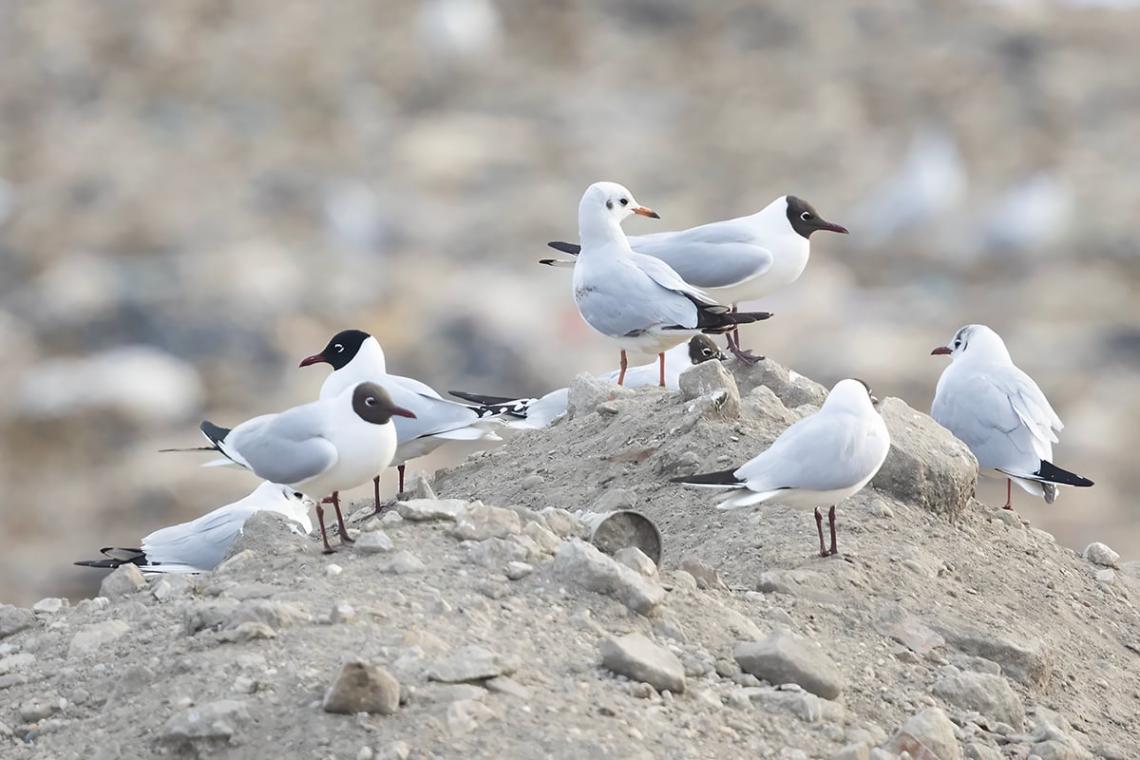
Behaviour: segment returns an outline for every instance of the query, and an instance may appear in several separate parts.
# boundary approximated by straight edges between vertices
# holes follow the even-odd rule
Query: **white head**
[[[823,409],[836,409],[862,413],[875,411],[878,400],[872,393],[869,387],[863,380],[850,378],[839,381],[834,385],[823,404]]]
[[[949,355],[953,362],[964,358],[983,361],[1011,361],[1010,355],[1001,337],[986,325],[974,324],[964,326],[957,331],[949,344],[935,348],[930,354],[935,355]]]
[[[605,242],[609,240],[622,238],[621,222],[629,216],[635,214],[655,219],[660,218],[656,212],[639,204],[628,189],[619,184],[611,182],[598,182],[589,186],[583,195],[579,207],[579,234],[583,245],[593,242]]]
[[[262,482],[251,495],[257,498],[255,504],[257,508],[281,514],[294,523],[298,524],[307,534],[312,532],[312,523],[309,512],[317,506],[315,500],[285,485],[266,482]]]

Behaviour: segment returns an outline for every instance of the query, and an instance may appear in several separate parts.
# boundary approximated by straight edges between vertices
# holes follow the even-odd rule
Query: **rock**
[[[73,636],[69,648],[69,657],[80,657],[89,655],[97,652],[107,645],[122,637],[130,630],[130,626],[125,622],[120,620],[110,620],[88,625]]]
[[[900,501],[955,519],[965,510],[974,494],[977,475],[977,461],[965,445],[928,416],[912,409],[899,399],[888,398],[879,403],[879,410],[888,427],[892,445],[885,462],[870,485]]]
[[[694,591],[698,589],[698,584],[695,578],[685,570],[674,570],[669,576],[672,590],[681,591]]]
[[[256,559],[258,553],[252,549],[244,548],[238,551],[231,544],[231,550],[225,560],[214,569],[213,575],[216,577],[234,573],[249,565],[252,561]]]
[[[426,499],[414,499],[406,501],[399,501],[396,506],[397,512],[403,519],[411,521],[457,520],[468,507],[468,502],[455,499],[432,500]]]
[[[382,530],[375,530],[360,534],[356,539],[355,548],[359,551],[366,554],[383,553],[387,553],[394,550],[394,544],[390,537]]]
[[[936,627],[950,645],[967,654],[984,658],[997,663],[1005,674],[1022,684],[1030,687],[1039,688],[1047,685],[1051,672],[1051,662],[1044,644],[1039,640],[1018,642],[995,633],[984,632],[965,625],[940,625]]]
[[[844,710],[840,705],[798,688],[787,689],[768,686],[745,687],[743,691],[750,703],[770,712],[785,711],[792,714],[802,721],[810,723],[817,723],[823,721],[837,722],[843,720]]]
[[[465,541],[459,546],[465,555],[467,561],[489,569],[498,570],[512,562],[525,562],[529,557],[528,550],[513,540],[508,540],[497,538],[492,538],[482,541]]]
[[[509,580],[519,580],[533,573],[534,567],[526,562],[518,561],[512,561],[507,564],[506,571],[506,575]]]
[[[585,538],[587,534],[586,526],[575,516],[566,510],[548,507],[540,512],[546,521],[548,528],[563,540],[577,537]]]
[[[266,626],[273,630],[293,625],[311,622],[311,615],[303,608],[293,603],[271,600],[260,599],[242,602],[224,601],[199,604],[186,608],[183,619],[186,635],[193,635],[202,630],[234,630],[247,623],[258,623]]]
[[[22,703],[19,707],[18,712],[20,720],[27,723],[37,723],[50,717],[61,709],[61,699],[55,694],[40,697],[36,697]]]
[[[602,664],[611,671],[638,681],[648,683],[659,691],[667,690],[675,694],[683,693],[685,689],[685,673],[681,660],[670,651],[658,646],[641,634],[634,633],[618,638],[611,638],[604,641],[601,646]]]
[[[866,743],[859,742],[846,745],[832,756],[832,760],[869,760],[870,756],[870,749]]]
[[[238,727],[251,719],[245,702],[234,700],[221,700],[187,709],[169,719],[163,729],[161,736],[162,740],[173,743],[185,743],[201,740],[229,740],[236,732]]]
[[[524,686],[511,678],[504,676],[498,676],[485,681],[483,684],[488,691],[506,694],[521,699],[530,699],[530,691]]]
[[[36,617],[32,610],[8,605],[0,605],[0,639],[7,637],[36,625]]]
[[[411,754],[411,748],[405,741],[395,741],[382,748],[376,756],[374,760],[407,760]]]
[[[525,557],[521,560],[530,563],[538,562],[546,557],[546,553],[533,539],[526,535],[521,534],[511,536],[510,541],[520,547],[525,553]]]
[[[972,742],[965,745],[964,750],[964,756],[965,760],[1003,760],[1003,756],[1001,752],[993,747],[975,742]]]
[[[13,735],[12,729],[6,724],[0,720],[0,740],[10,739]]]
[[[1023,738],[1024,742],[1031,744],[1030,755],[1035,755],[1044,760],[1093,760],[1092,754],[1066,732],[1069,728],[1066,721],[1055,715],[1042,718],[1042,713],[1049,713],[1038,707],[1038,718],[1030,735]]]
[[[689,573],[696,581],[699,588],[704,589],[727,589],[727,586],[721,578],[718,571],[699,558],[691,555],[683,558],[679,565],[679,569]]]
[[[637,547],[630,546],[621,549],[613,555],[614,559],[645,577],[654,577],[658,571],[655,563]]]
[[[450,734],[454,736],[460,736],[475,730],[481,723],[494,717],[494,713],[486,706],[475,700],[468,699],[453,702],[449,705],[446,715],[446,722]]]
[[[99,595],[113,600],[136,592],[146,587],[146,580],[139,568],[133,564],[123,564],[105,577],[100,585]]]
[[[231,572],[235,566],[227,564],[234,558],[248,551],[258,555],[269,556],[292,553],[304,549],[310,540],[300,530],[297,523],[281,514],[267,510],[260,510],[249,516],[246,520],[239,535],[226,550],[227,562],[222,564]]]
[[[1099,542],[1095,542],[1088,545],[1082,553],[1082,557],[1094,564],[1104,567],[1115,568],[1119,568],[1120,555],[1105,544]]]
[[[335,624],[348,623],[353,621],[356,617],[356,611],[354,607],[347,602],[342,600],[335,603],[332,608],[329,614],[329,620]]]
[[[944,712],[936,707],[930,707],[909,718],[889,741],[885,748],[896,753],[908,752],[914,760],[960,760],[961,756],[959,745],[955,737],[954,726]]]
[[[266,640],[276,638],[276,631],[266,623],[260,622],[248,621],[240,623],[234,627],[222,630],[218,634],[218,641],[224,643],[239,643],[262,639]]]
[[[387,560],[377,566],[376,571],[383,573],[401,575],[418,573],[424,571],[426,567],[425,563],[412,553],[405,550],[401,550],[393,555]]]
[[[50,614],[57,613],[67,605],[67,600],[53,597],[49,597],[40,600],[33,605],[32,610],[37,613]]]
[[[491,538],[504,538],[521,532],[521,521],[518,514],[512,510],[475,503],[456,519],[455,525],[448,530],[449,534],[460,540],[482,541]]]
[[[417,471],[412,475],[410,484],[406,484],[405,493],[414,499],[419,500],[430,500],[434,501],[439,500],[432,487],[429,479],[423,471]]]
[[[325,569],[325,575],[331,578],[340,576],[343,572],[343,568],[341,566],[334,563],[329,563]]]
[[[545,552],[552,554],[557,551],[563,540],[556,534],[547,528],[535,522],[525,524],[527,525],[523,529],[523,534],[532,539]]]
[[[767,593],[780,593],[828,603],[837,603],[842,599],[834,589],[834,584],[830,577],[811,570],[792,569],[766,571],[761,574],[757,584],[757,590]]]
[[[596,513],[606,513],[616,511],[634,509],[637,501],[636,494],[633,490],[618,488],[609,488],[594,502],[589,511]]]
[[[928,652],[945,645],[945,638],[897,605],[886,605],[879,613],[874,627],[878,632],[902,644],[919,656],[925,656]]]
[[[572,540],[562,544],[558,550],[553,563],[553,570],[559,577],[592,591],[612,596],[634,611],[644,615],[652,614],[665,600],[665,592],[662,587],[602,553],[595,547],[580,540]]]
[[[398,511],[393,511],[389,510],[382,515],[379,520],[380,525],[384,527],[390,527],[402,524],[405,521]]]
[[[1022,702],[1002,676],[968,671],[966,672],[949,672],[941,676],[934,684],[932,690],[934,694],[947,702],[963,710],[973,710],[990,719],[1009,724],[1019,731],[1023,729],[1025,716]]]
[[[685,401],[706,397],[711,401],[711,406],[724,418],[735,418],[740,415],[741,397],[736,381],[720,361],[708,361],[685,369],[681,374],[679,380],[679,387]]]
[[[1106,568],[1099,570],[1094,574],[1095,579],[1100,583],[1109,584],[1115,583],[1116,579],[1116,571]]]
[[[621,398],[626,398],[632,395],[632,391],[607,380],[602,379],[588,373],[581,373],[573,379],[568,391],[567,414],[570,419],[594,412],[597,406],[604,402]]]
[[[735,377],[742,395],[750,395],[758,386],[767,390],[787,408],[792,409],[806,404],[819,407],[826,398],[827,388],[768,359],[750,367],[734,363],[733,368]]]
[[[843,691],[843,682],[834,664],[821,649],[787,632],[777,630],[763,640],[739,644],[735,651],[735,658],[742,670],[775,685],[790,683],[795,683],[810,692],[826,699],[835,699]]]
[[[11,654],[0,658],[0,675],[5,675],[27,667],[35,663],[36,659],[35,655],[27,652],[22,652]]]
[[[394,714],[399,707],[400,695],[400,685],[396,678],[382,668],[359,661],[345,663],[323,698],[322,707],[326,712],[344,714],[354,714],[362,712],[386,715]]]
[[[507,660],[477,645],[467,645],[457,650],[445,659],[436,663],[427,671],[427,677],[431,680],[447,683],[459,683],[479,681],[510,674],[514,671],[514,665]]]

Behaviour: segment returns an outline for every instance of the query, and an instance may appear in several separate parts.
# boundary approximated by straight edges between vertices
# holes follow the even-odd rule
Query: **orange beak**
[[[651,209],[646,207],[639,206],[632,209],[632,213],[654,219],[660,219],[659,214]]]

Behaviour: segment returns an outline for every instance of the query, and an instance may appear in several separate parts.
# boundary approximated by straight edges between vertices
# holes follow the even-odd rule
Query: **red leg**
[[[378,475],[373,479],[374,487],[374,505],[375,509],[374,514],[379,514],[381,511],[380,488],[380,476]]]
[[[617,381],[619,386],[623,385],[627,367],[627,356],[624,348],[620,353],[620,369],[619,376]]]
[[[659,387],[665,387],[666,384],[665,379],[665,353],[658,353],[659,361]]]
[[[1007,478],[1007,500],[1003,508],[1004,509],[1012,511],[1013,507],[1011,502],[1012,488],[1012,480]]]
[[[398,493],[403,495],[405,484],[405,474],[406,464],[401,464],[397,466],[398,471],[398,475],[399,479],[398,484]]]
[[[814,515],[817,526],[817,529],[819,537],[819,553],[821,557],[827,557],[828,553],[825,548],[822,527],[823,517],[819,507],[816,507],[814,511]]]
[[[740,344],[739,327],[735,327],[729,332],[725,334],[730,352],[741,362],[746,365],[751,366],[764,359],[764,356],[755,354],[749,350],[742,349]],[[731,313],[737,313],[738,307],[734,304],[731,309]]]
[[[355,542],[348,534],[347,528],[343,519],[340,507],[338,493],[333,493],[333,504],[338,524],[340,539],[342,544],[351,544]]]
[[[327,536],[324,519],[324,509],[319,502],[316,508],[325,554],[331,554],[336,552],[330,545]],[[321,503],[325,501],[323,499]]]
[[[830,548],[828,553],[833,556],[838,554],[836,540],[836,509],[834,505],[829,508],[828,518],[830,533]]]

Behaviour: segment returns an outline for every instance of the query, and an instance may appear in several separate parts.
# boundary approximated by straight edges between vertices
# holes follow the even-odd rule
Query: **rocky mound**
[[[1081,558],[1015,515],[973,501],[974,463],[962,446],[925,416],[890,398],[880,405],[895,443],[873,486],[839,508],[841,557],[820,559],[811,513],[769,505],[751,511],[717,512],[710,495],[668,483],[670,476],[742,462],[822,398],[823,388],[772,363],[733,376],[710,363],[686,373],[680,395],[652,389],[625,391],[582,378],[574,384],[568,418],[444,472],[429,486],[378,520],[365,507],[355,517],[357,547],[323,557],[316,541],[293,536],[273,515],[255,517],[227,563],[208,576],[145,579],[130,567],[108,576],[100,596],[74,606],[49,598],[30,609],[0,607],[0,752],[5,758],[230,757],[548,757],[1013,758],[1128,758],[1136,754],[1140,629],[1132,600],[1140,586],[1106,546]],[[636,551],[608,557],[586,541],[588,528],[567,510],[607,511],[628,506],[642,511],[660,526],[665,551],[661,569]]]

